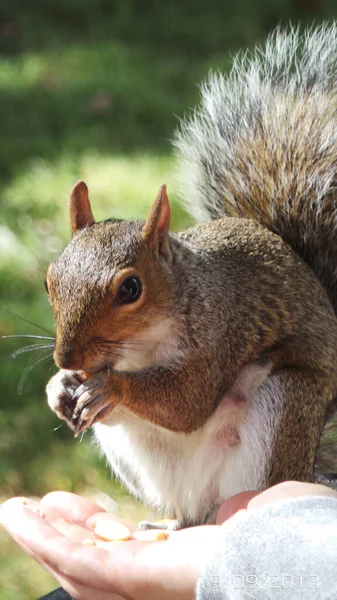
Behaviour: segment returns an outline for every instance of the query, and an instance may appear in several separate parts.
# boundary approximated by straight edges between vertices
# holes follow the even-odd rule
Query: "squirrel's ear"
[[[158,248],[159,253],[168,256],[169,252],[169,236],[170,214],[170,205],[166,191],[166,185],[162,185],[159,191],[155,201],[151,208],[143,228],[143,235],[150,246]]]
[[[93,225],[95,221],[92,213],[91,206],[89,201],[87,185],[83,181],[79,181],[73,188],[71,192],[69,202],[70,222],[73,235],[80,230],[87,226]]]

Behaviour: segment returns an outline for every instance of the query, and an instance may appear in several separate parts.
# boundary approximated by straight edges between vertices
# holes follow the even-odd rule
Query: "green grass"
[[[97,220],[111,216],[129,218],[145,216],[161,184],[166,182],[173,205],[173,228],[185,227],[191,221],[178,204],[170,139],[180,117],[196,103],[198,96],[197,84],[212,69],[227,69],[230,52],[265,38],[266,33],[281,20],[333,16],[332,3],[322,1],[319,13],[304,11],[300,2],[281,0],[231,3],[220,0],[200,1],[147,2],[92,0],[49,0],[13,0],[0,8],[0,107],[1,129],[0,164],[0,335],[40,333],[38,326],[53,330],[53,320],[43,285],[45,268],[69,239],[67,199],[71,187],[80,177],[88,183],[94,212]],[[40,496],[51,490],[64,489],[96,497],[98,491],[105,492],[117,501],[121,514],[134,519],[144,516],[144,509],[130,499],[110,475],[87,433],[81,443],[47,408],[44,389],[47,381],[54,371],[51,358],[31,368],[39,355],[24,354],[14,359],[9,356],[25,343],[18,340],[0,340],[0,500],[16,495]],[[52,579],[20,551],[5,533],[0,532],[0,600],[33,600],[53,587]]]

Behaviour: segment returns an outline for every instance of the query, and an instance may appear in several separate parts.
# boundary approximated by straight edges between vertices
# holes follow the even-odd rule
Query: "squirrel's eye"
[[[45,279],[44,284],[45,289],[48,295],[48,292],[49,294],[47,279]]]
[[[125,304],[135,302],[140,296],[142,291],[142,287],[141,280],[136,276],[130,276],[123,282],[120,288],[119,293],[119,299],[120,303]]]

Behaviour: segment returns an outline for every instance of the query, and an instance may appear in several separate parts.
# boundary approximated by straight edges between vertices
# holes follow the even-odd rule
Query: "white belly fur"
[[[282,404],[275,383],[275,375],[268,377],[269,368],[251,366],[244,369],[233,389],[246,397],[244,405],[235,408],[227,395],[204,427],[190,434],[175,433],[156,426],[137,417],[127,409],[117,408],[106,422],[94,425],[95,435],[114,473],[125,483],[132,493],[136,493],[145,503],[166,513],[193,522],[203,522],[212,507],[228,497],[245,490],[263,488],[266,479],[276,418]]]

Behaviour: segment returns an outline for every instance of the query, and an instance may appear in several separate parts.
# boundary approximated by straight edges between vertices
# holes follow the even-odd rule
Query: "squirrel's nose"
[[[56,349],[54,353],[54,360],[57,366],[61,369],[78,370],[82,368],[83,360],[82,354],[71,349],[69,350],[58,350]]]

